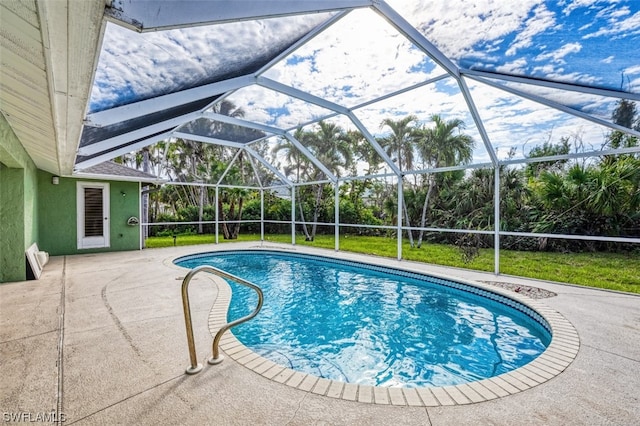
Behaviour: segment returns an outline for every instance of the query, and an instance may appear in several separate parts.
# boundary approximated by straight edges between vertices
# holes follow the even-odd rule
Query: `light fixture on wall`
[[[53,176],[52,179],[52,184],[54,185],[58,185],[59,183],[59,177],[57,176]]]
[[[124,191],[120,191],[121,196],[124,197],[126,196],[126,193]]]

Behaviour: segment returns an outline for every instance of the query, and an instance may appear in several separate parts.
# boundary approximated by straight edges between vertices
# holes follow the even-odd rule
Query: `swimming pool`
[[[323,257],[273,251],[242,251],[212,252],[178,258],[174,263],[187,268],[208,264],[258,284],[265,293],[265,306],[256,318],[233,329],[234,335],[246,346],[268,359],[294,370],[333,380],[364,385],[406,387],[443,386],[456,385],[499,375],[529,363],[545,350],[551,339],[550,327],[540,315],[525,305],[499,294],[468,285],[401,270]],[[255,293],[230,283],[234,294],[228,315],[229,320],[245,315],[255,307]]]

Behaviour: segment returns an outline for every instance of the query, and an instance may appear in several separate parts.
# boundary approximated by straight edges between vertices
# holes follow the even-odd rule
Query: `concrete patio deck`
[[[170,262],[179,255],[215,250],[261,246],[259,242],[153,249],[131,252],[52,257],[39,281],[0,284],[0,407],[3,422],[52,419],[51,413],[61,413],[56,420],[63,420],[66,425],[122,424],[265,425],[436,425],[491,424],[590,425],[594,424],[635,425],[640,421],[640,300],[638,296],[455,269],[375,258],[375,263],[393,266],[408,265],[429,273],[480,281],[507,281],[547,289],[559,294],[541,302],[560,313],[575,326],[581,341],[577,357],[559,376],[522,392],[474,404],[431,407],[353,402],[307,392],[268,379],[227,357],[221,365],[205,365],[204,370],[193,377],[183,373],[189,362],[179,286],[186,272]],[[218,291],[213,278],[200,273],[192,282],[190,290],[194,329],[200,363],[210,355],[212,338],[208,326],[209,313]],[[280,248],[330,255],[334,252],[278,244]],[[340,253],[340,257],[372,261],[370,257]]]

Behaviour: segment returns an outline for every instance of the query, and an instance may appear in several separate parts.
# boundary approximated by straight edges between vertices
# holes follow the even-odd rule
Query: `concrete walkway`
[[[189,362],[179,286],[186,272],[170,262],[179,255],[213,250],[254,247],[260,243],[227,243],[220,245],[183,247],[103,254],[53,257],[40,280],[0,285],[0,409],[3,421],[64,420],[64,424],[93,424],[292,425],[444,425],[485,424],[500,425],[529,424],[552,425],[638,425],[640,413],[640,297],[624,294],[411,263],[376,259],[376,263],[417,268],[427,272],[478,281],[506,281],[549,289],[559,295],[541,301],[573,323],[580,337],[580,349],[575,360],[558,377],[522,392],[485,402],[448,407],[421,407],[367,404],[342,400],[307,392],[269,380],[228,357],[221,365],[206,367],[194,377],[183,374]],[[213,278],[200,273],[192,282],[190,292],[199,361],[203,362],[210,354],[211,335],[206,321],[218,291]],[[294,250],[330,255],[334,252],[298,247]],[[361,256],[347,254],[354,259],[372,260]]]

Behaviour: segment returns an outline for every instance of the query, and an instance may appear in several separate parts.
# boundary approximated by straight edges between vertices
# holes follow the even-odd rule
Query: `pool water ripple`
[[[328,379],[373,386],[416,387],[457,385],[498,375],[515,369],[533,360],[544,351],[551,338],[546,326],[518,310],[483,297],[416,278],[384,273],[361,267],[298,255],[293,256],[276,252],[247,252],[236,251],[211,253],[178,260],[179,265],[190,268],[203,264],[211,265],[258,284],[265,293],[265,306],[256,318],[233,329],[234,335],[246,346],[264,357],[289,368]],[[255,293],[231,283],[233,295],[228,315],[229,320],[248,314],[256,304]]]

